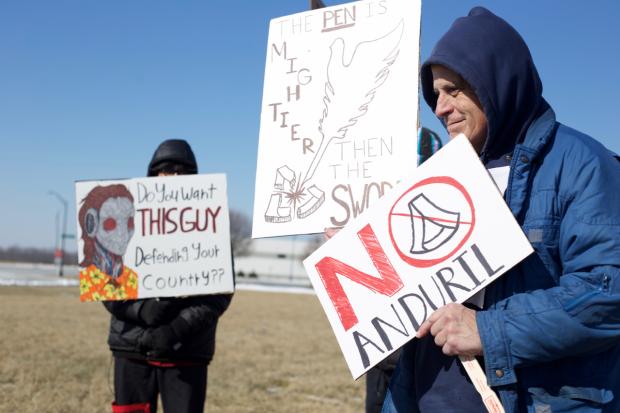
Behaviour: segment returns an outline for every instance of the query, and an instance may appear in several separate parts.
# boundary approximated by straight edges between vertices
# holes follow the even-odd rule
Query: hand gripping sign
[[[348,225],[305,260],[304,264],[333,329],[354,379],[359,376],[414,337],[421,324],[438,308],[448,303],[465,301],[530,254],[533,250],[467,139],[462,136],[453,140],[362,215]]]

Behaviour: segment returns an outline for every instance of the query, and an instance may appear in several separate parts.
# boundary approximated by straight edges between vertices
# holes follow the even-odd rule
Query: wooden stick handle
[[[499,399],[496,394],[487,384],[485,375],[478,361],[473,356],[459,356],[459,358],[476,389],[481,396],[484,404],[489,413],[504,413],[505,411]]]

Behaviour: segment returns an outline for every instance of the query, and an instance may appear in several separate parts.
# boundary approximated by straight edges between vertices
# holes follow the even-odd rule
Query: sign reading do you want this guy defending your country
[[[420,0],[376,0],[354,2],[274,19],[270,23],[265,72],[253,217],[253,237],[261,237],[322,232],[325,227],[342,226],[358,215],[415,168],[417,130]]]
[[[80,267],[80,300],[87,301],[120,300],[153,297],[180,296],[234,292],[231,255],[230,232],[226,177],[221,174],[142,178],[111,181],[88,181],[76,182],[78,251]]]
[[[453,140],[416,170],[412,175],[375,203],[372,208],[339,232],[303,262],[355,379],[414,337],[421,324],[438,308],[448,303],[465,301],[534,251],[467,139],[463,135]]]

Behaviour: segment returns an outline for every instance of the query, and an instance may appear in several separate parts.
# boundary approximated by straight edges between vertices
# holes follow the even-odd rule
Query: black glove
[[[145,331],[140,340],[140,346],[147,356],[154,357],[158,357],[170,353],[181,345],[180,341],[170,326],[166,325],[163,326],[149,329]]]
[[[184,338],[189,332],[189,326],[185,320],[178,316],[171,324],[145,330],[139,341],[140,349],[150,357],[160,357],[164,355],[168,355],[177,350],[182,346],[182,342]]]
[[[139,316],[147,326],[157,326],[177,316],[175,312],[176,308],[176,300],[170,300],[146,299],[139,311]]]

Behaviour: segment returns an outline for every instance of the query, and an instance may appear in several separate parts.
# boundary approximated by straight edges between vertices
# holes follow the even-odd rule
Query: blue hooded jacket
[[[458,19],[438,43],[420,70],[424,100],[435,110],[437,100],[433,88],[431,65],[442,65],[459,74],[474,89],[488,121],[487,137],[480,159],[487,164],[499,158],[508,159],[511,167],[505,199],[536,252],[496,281],[486,289],[484,310],[477,313],[477,325],[482,343],[487,381],[499,394],[506,412],[620,412],[620,186],[620,165],[611,153],[594,139],[557,122],[553,111],[542,96],[542,85],[528,48],[519,34],[507,23],[484,8],[478,7],[471,10],[468,16]],[[402,371],[414,371],[403,357],[390,388],[383,412],[417,412],[419,408],[406,393],[414,380]]]

